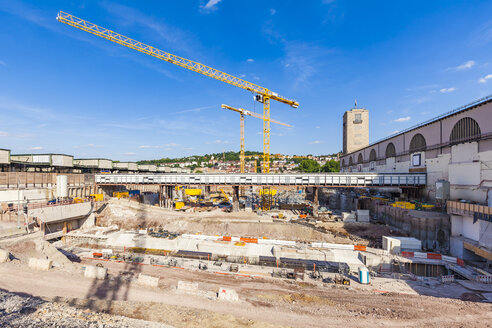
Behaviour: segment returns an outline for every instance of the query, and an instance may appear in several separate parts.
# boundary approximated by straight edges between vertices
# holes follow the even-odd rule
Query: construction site
[[[252,93],[264,113],[223,104],[221,108],[239,115],[240,173],[206,173],[154,165],[99,158],[75,158],[71,155],[50,153],[15,154],[0,148],[0,327],[298,327],[492,327],[492,161],[492,96],[485,97],[369,144],[369,111],[356,106],[343,114],[343,152],[339,154],[340,171],[273,172],[270,148],[271,123],[289,128],[293,125],[270,118],[270,101],[298,109],[299,102],[225,72],[167,52],[60,10],[56,18],[64,34],[78,33],[78,38],[104,39],[105,46],[124,47],[157,60]],[[263,154],[253,174],[246,169],[244,120],[248,116],[262,121]]]

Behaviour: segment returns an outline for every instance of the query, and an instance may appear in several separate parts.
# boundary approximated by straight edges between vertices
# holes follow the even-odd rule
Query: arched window
[[[362,164],[363,161],[363,157],[362,153],[359,153],[358,158],[358,164]]]
[[[420,151],[424,151],[426,148],[426,141],[422,134],[417,134],[413,136],[410,143],[409,152],[412,153]]]
[[[455,144],[461,142],[466,142],[474,140],[479,138],[481,134],[481,130],[477,122],[473,119],[469,117],[466,117],[459,120],[454,126],[451,132],[450,139],[450,144]]]
[[[349,166],[352,166],[353,164],[353,160],[351,155],[349,158]]]
[[[343,158],[341,163],[342,165],[342,167],[345,167],[345,161]]]
[[[372,163],[372,161],[376,161],[376,153],[375,149],[372,149],[370,153],[369,159]]]
[[[393,143],[389,143],[386,148],[385,155],[386,158],[395,157],[396,157],[396,152],[395,147]]]

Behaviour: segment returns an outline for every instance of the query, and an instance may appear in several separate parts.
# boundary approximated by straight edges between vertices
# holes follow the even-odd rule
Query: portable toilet
[[[359,282],[362,284],[369,284],[369,270],[365,267],[360,267],[358,268],[359,278]]]

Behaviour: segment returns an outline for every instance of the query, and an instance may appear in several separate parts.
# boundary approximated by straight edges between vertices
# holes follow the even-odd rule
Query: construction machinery
[[[161,50],[92,23],[62,11],[58,11],[57,20],[60,22],[116,43],[168,62],[226,83],[254,93],[254,99],[263,104],[263,173],[269,173],[270,169],[270,100],[274,100],[289,105],[294,108],[298,108],[299,104],[297,101],[286,98],[268,89],[205,65]]]
[[[228,203],[232,204],[228,196],[222,188],[220,190],[224,198]]]
[[[246,115],[254,117],[260,119],[264,119],[264,117],[254,112],[249,111],[242,108],[236,108],[222,103],[221,107],[225,109],[230,109],[228,110],[234,111],[240,114],[240,173],[244,173],[245,169],[245,148],[244,127],[244,116]],[[270,119],[270,123],[274,123],[288,127],[291,127],[291,125],[281,122],[276,120]]]

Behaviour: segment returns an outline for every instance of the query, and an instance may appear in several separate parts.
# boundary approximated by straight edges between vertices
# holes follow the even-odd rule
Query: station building
[[[425,172],[427,176],[427,186],[422,191],[421,198],[430,200],[447,202],[447,210],[451,218],[451,252],[458,257],[473,259],[476,255],[492,262],[492,95],[478,100],[373,143],[355,151],[344,153],[340,159],[341,172],[381,172],[396,173]]]

